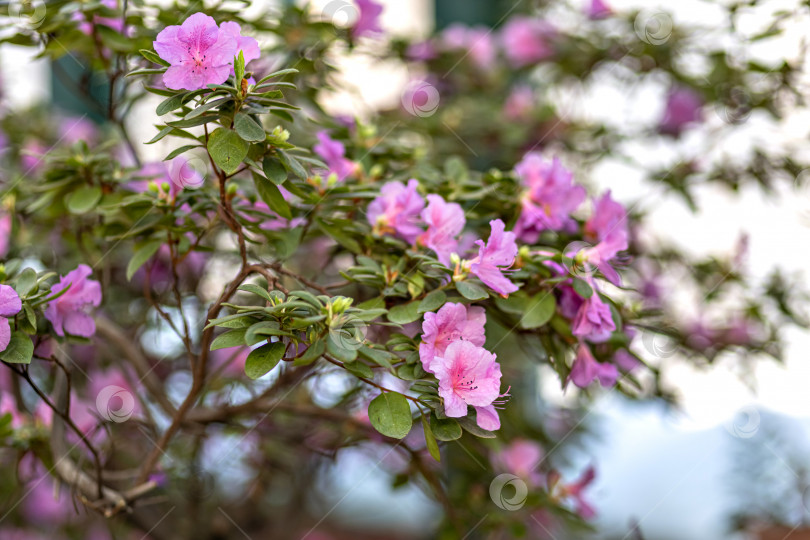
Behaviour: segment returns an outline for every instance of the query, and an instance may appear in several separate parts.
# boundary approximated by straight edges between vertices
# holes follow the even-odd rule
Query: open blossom
[[[459,252],[457,236],[461,233],[466,222],[463,210],[458,203],[448,203],[439,195],[431,194],[427,195],[428,205],[421,213],[421,217],[427,225],[427,230],[419,237],[418,241],[435,252],[439,261],[448,267],[450,264],[450,254]]]
[[[547,59],[555,53],[552,42],[556,33],[555,28],[547,22],[533,17],[514,17],[501,29],[501,40],[504,52],[507,58],[514,67],[521,67]]]
[[[8,346],[10,342],[11,334],[10,324],[8,318],[17,314],[22,308],[22,304],[19,295],[11,286],[2,284],[0,287],[0,351],[4,351]]]
[[[422,342],[419,347],[420,359],[425,370],[432,373],[433,371],[431,367],[435,357],[443,357],[447,348],[451,343],[461,340],[467,341],[477,346],[483,346],[485,342],[485,334],[484,327],[486,320],[485,310],[480,307],[470,306],[469,308],[459,303],[447,303],[435,313],[425,313],[422,328]]]
[[[101,288],[99,282],[88,279],[92,272],[91,267],[81,263],[77,268],[62,277],[58,283],[52,287],[52,293],[57,293],[69,286],[69,290],[50,303],[45,311],[45,316],[52,324],[58,336],[63,336],[67,333],[78,336],[89,337],[95,333],[95,323],[92,317],[86,312],[91,306],[96,307],[101,304]]]
[[[609,190],[601,198],[595,201],[593,214],[586,222],[584,226],[585,237],[597,243],[594,247],[584,249],[579,253],[574,255],[598,268],[611,283],[620,285],[620,277],[610,263],[618,253],[627,249],[629,244],[629,231],[627,221],[627,214],[624,206],[613,200]]]
[[[193,90],[201,89],[211,84],[220,84],[226,81],[233,68],[232,63],[239,50],[239,43],[232,33],[233,28],[220,29],[213,18],[202,13],[195,13],[189,17],[179,26],[168,26],[159,33],[153,44],[156,52],[171,65],[163,76],[163,81],[167,88]]]
[[[573,321],[572,333],[576,336],[587,339],[593,342],[602,342],[607,340],[616,328],[612,316],[610,308],[601,298],[596,289],[595,283],[591,282],[591,286],[594,290],[590,298],[585,299],[579,309]]]
[[[10,240],[12,229],[12,219],[10,214],[6,213],[0,208],[0,258],[5,257],[9,250]]]
[[[665,134],[677,136],[685,129],[687,125],[701,120],[701,110],[703,101],[698,93],[690,88],[686,87],[676,87],[669,93],[664,114],[659,124],[659,131]]]
[[[424,200],[418,192],[418,181],[414,179],[409,179],[407,186],[399,182],[388,182],[382,186],[380,196],[374,199],[368,206],[367,215],[368,220],[378,234],[395,234],[412,244],[422,232],[420,225],[419,217],[425,204]]]
[[[224,32],[230,35],[236,42],[237,48],[234,56],[238,56],[241,51],[246,65],[251,61],[259,58],[261,54],[258,42],[252,37],[241,35],[241,28],[239,24],[235,22],[228,21],[220,24],[220,32]]]
[[[483,429],[492,431],[500,428],[500,421],[493,402],[499,397],[501,374],[500,366],[496,361],[496,356],[485,349],[468,341],[460,340],[452,343],[448,346],[442,358],[437,357],[431,365],[439,382],[439,395],[443,398],[446,416],[455,418],[465,416],[469,405],[474,407],[477,413],[477,424]]]
[[[355,0],[359,12],[357,21],[354,24],[351,31],[354,38],[358,38],[367,35],[379,34],[383,32],[380,22],[380,17],[383,10],[383,6],[373,0]]]
[[[313,148],[314,152],[323,159],[328,168],[328,175],[335,174],[338,180],[342,181],[347,177],[353,174],[356,169],[356,164],[345,157],[345,146],[339,141],[330,138],[326,131],[319,131],[316,135],[319,141]]]
[[[522,209],[514,232],[525,242],[535,242],[542,230],[561,230],[574,224],[571,215],[586,198],[585,187],[574,184],[573,173],[566,169],[556,156],[552,161],[545,160],[539,153],[529,152],[515,168],[516,174],[528,189],[522,199]]]
[[[535,486],[540,484],[542,480],[542,476],[537,469],[544,455],[543,449],[537,442],[526,439],[516,439],[507,446],[494,454],[492,461],[497,467],[517,476]]]
[[[603,19],[609,17],[612,13],[611,9],[604,0],[591,0],[591,2],[587,12],[588,17],[593,20]]]
[[[485,284],[501,295],[507,295],[518,290],[518,286],[511,282],[503,273],[503,269],[509,268],[514,262],[518,251],[514,232],[504,232],[505,226],[501,219],[490,220],[491,232],[486,244],[481,240],[475,241],[479,248],[478,256],[470,262],[470,272],[475,275]]]
[[[483,26],[471,27],[461,24],[453,24],[444,30],[441,37],[443,46],[448,49],[461,50],[466,51],[467,55],[477,67],[483,70],[488,70],[494,66],[496,59],[496,47],[492,35],[492,30]]]
[[[607,387],[613,386],[616,382],[618,378],[618,371],[615,365],[607,363],[599,363],[593,356],[588,345],[581,343],[578,348],[576,357],[572,365],[569,377],[571,382],[581,388],[587,388],[594,380],[598,380],[602,386]]]

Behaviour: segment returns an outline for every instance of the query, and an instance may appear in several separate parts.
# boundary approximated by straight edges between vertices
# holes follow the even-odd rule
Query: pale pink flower
[[[470,272],[478,277],[481,281],[499,294],[505,296],[518,290],[518,286],[513,283],[503,274],[503,270],[508,268],[514,263],[518,250],[515,240],[515,234],[511,232],[504,232],[506,226],[501,219],[490,220],[491,233],[485,245],[482,239],[475,242],[479,247],[479,255],[470,262]]]
[[[379,196],[368,205],[367,218],[377,234],[394,234],[413,244],[422,232],[419,218],[425,203],[417,188],[419,184],[417,180],[411,178],[406,186],[399,182],[389,182],[383,185]]]
[[[433,250],[436,254],[439,261],[446,266],[450,266],[450,257],[452,253],[458,253],[458,236],[462,231],[466,222],[463,210],[458,203],[448,203],[439,195],[431,194],[427,195],[428,205],[421,213],[421,217],[427,225],[427,230],[419,237],[418,242]]]
[[[483,346],[485,342],[484,326],[486,321],[485,309],[474,306],[467,307],[463,304],[448,302],[435,313],[425,313],[422,328],[422,342],[419,347],[420,359],[425,370],[432,373],[431,365],[436,357],[443,357],[447,348],[451,343],[461,340],[467,341],[477,346]]]
[[[607,363],[599,363],[593,356],[588,346],[584,343],[580,343],[569,377],[570,381],[580,388],[587,388],[594,380],[598,380],[602,386],[606,387],[613,386],[616,382],[618,378],[618,371],[615,365]]]
[[[48,304],[45,310],[45,316],[52,324],[57,335],[62,336],[66,333],[78,336],[89,337],[95,333],[95,323],[92,317],[86,311],[91,307],[98,307],[101,302],[101,287],[99,282],[88,279],[93,270],[85,264],[80,264],[77,268],[62,277],[58,283],[52,287],[51,292],[56,294],[69,286],[69,290]]]

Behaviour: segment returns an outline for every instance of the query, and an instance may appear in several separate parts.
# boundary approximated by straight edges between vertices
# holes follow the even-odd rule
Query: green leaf
[[[237,170],[245,157],[247,156],[249,145],[235,132],[226,128],[218,128],[209,136],[208,145],[208,149],[214,162],[227,174],[232,174]]]
[[[495,299],[495,305],[505,312],[517,315],[522,315],[526,312],[529,299],[524,293],[520,292],[511,294],[506,298],[500,297],[500,296]]]
[[[242,50],[239,50],[239,54],[235,57],[234,62],[235,83],[235,87],[239,89],[241,85],[241,81],[244,77],[245,71],[245,61],[244,56]]]
[[[325,351],[325,340],[318,340],[311,344],[303,354],[293,362],[294,366],[299,366],[308,365],[312,363],[322,356]]]
[[[272,73],[264,77],[257,82],[257,86],[270,79],[283,76],[290,74],[294,74],[300,72],[296,69],[292,68],[287,68],[289,69],[280,70]]]
[[[549,322],[556,310],[556,299],[551,291],[543,291],[532,297],[528,302],[524,313],[520,320],[520,327],[526,329],[534,329],[542,326]]]
[[[435,290],[428,294],[419,304],[418,311],[421,314],[429,312],[434,312],[443,306],[447,298],[443,290]]]
[[[152,51],[144,49],[140,49],[140,54],[145,58],[151,62],[162,65],[166,67],[170,67],[170,63],[162,59],[159,55]]]
[[[276,342],[264,345],[250,352],[245,362],[245,372],[248,377],[255,380],[266,374],[276,366],[283,356],[287,346],[281,342]]]
[[[244,284],[240,286],[239,285],[238,290],[252,293],[257,295],[263,298],[269,302],[272,298],[268,291],[264,288],[254,284]]]
[[[373,378],[373,372],[371,368],[366,364],[362,362],[352,362],[354,363],[349,363],[344,366],[346,370],[358,377],[367,378]]]
[[[128,264],[126,274],[127,280],[129,281],[137,270],[151,258],[157,252],[164,242],[160,240],[155,240],[146,243],[136,249]]]
[[[219,106],[232,101],[232,97],[228,96],[222,98],[209,101],[204,104],[197,107],[184,116],[184,120],[189,120],[195,118],[212,109]]]
[[[464,430],[480,438],[496,438],[496,433],[494,432],[485,430],[479,427],[475,421],[468,417],[462,417],[457,419],[457,421]]]
[[[152,144],[159,141],[165,137],[175,129],[175,128],[168,126],[160,130],[158,134],[150,140],[143,144]]]
[[[433,433],[438,440],[445,441],[452,441],[458,439],[462,436],[462,429],[458,422],[454,419],[450,418],[441,419],[437,418],[435,414],[431,414],[430,423]]]
[[[83,214],[95,208],[102,196],[102,190],[97,186],[86,186],[78,189],[69,194],[65,198],[65,203],[70,213],[77,214]]]
[[[93,27],[100,37],[102,42],[112,50],[128,52],[133,48],[133,41],[110,27],[102,24],[97,24]]]
[[[156,109],[156,113],[158,116],[162,116],[181,107],[186,94],[181,93],[170,97],[159,104]]]
[[[23,332],[15,331],[11,336],[9,344],[5,350],[0,353],[0,359],[7,363],[20,364],[30,364],[34,350],[34,346],[30,337]]]
[[[280,149],[277,149],[277,153],[283,165],[301,179],[306,180],[308,175],[305,169],[296,158]]]
[[[26,268],[15,278],[14,289],[20,297],[24,297],[33,290],[37,283],[37,272],[32,268]]]
[[[334,333],[330,332],[326,339],[326,351],[337,359],[347,364],[356,361],[358,353],[357,348],[353,346],[354,342],[352,340],[348,346],[342,342],[341,336],[337,335]]]
[[[256,142],[265,141],[266,135],[264,128],[248,115],[244,113],[240,112],[235,115],[234,122],[234,128],[238,135],[244,140],[250,142]]]
[[[384,392],[371,401],[368,408],[368,413],[369,419],[372,425],[377,431],[386,436],[392,438],[401,439],[408,435],[412,426],[412,418],[410,408],[407,400],[402,394],[395,392]]]
[[[185,152],[199,147],[199,145],[184,145],[184,146],[177,148],[168,154],[163,160],[164,161],[170,160]]]
[[[286,169],[280,162],[270,157],[266,157],[263,161],[263,171],[268,180],[277,185],[282,185],[288,176]]]
[[[476,284],[466,281],[460,281],[455,283],[456,290],[464,297],[472,301],[488,298],[488,293],[483,288]]]
[[[413,301],[409,303],[395,306],[390,309],[387,316],[390,322],[402,325],[417,321],[421,317],[419,310],[420,302]]]
[[[574,278],[572,281],[572,287],[581,297],[586,299],[590,298],[593,294],[593,290],[589,284],[585,281],[579,278]]]
[[[222,334],[215,338],[211,344],[210,350],[215,350],[245,345],[245,336],[247,329],[245,328],[231,330]]]
[[[441,457],[438,444],[425,415],[421,415],[421,420],[427,448],[430,454],[437,462],[441,462]]]
[[[292,215],[288,204],[277,186],[263,177],[254,173],[254,182],[258,193],[262,199],[268,206],[273,211],[282,217],[287,219],[291,219]]]

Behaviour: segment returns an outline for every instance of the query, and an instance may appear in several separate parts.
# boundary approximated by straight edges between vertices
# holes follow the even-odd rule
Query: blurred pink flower
[[[57,293],[70,286],[68,291],[49,303],[45,311],[45,316],[52,324],[58,336],[64,336],[66,332],[73,335],[89,337],[95,333],[95,323],[92,317],[86,311],[92,306],[98,307],[101,302],[101,287],[99,282],[87,279],[92,273],[92,269],[84,264],[80,264],[77,268],[62,277],[58,283],[52,287],[52,293]]]
[[[425,313],[422,328],[422,341],[419,347],[420,359],[425,370],[432,373],[432,364],[435,358],[444,356],[447,347],[452,343],[460,340],[467,341],[477,346],[483,346],[485,342],[484,326],[486,321],[485,309],[474,306],[467,307],[463,304],[448,302],[435,313],[430,312]]]
[[[535,108],[535,100],[534,91],[530,86],[524,85],[518,85],[512,89],[504,104],[503,111],[505,117],[511,120],[516,121],[524,120],[532,113]]]
[[[210,84],[220,84],[226,81],[233,68],[232,63],[239,50],[239,43],[230,30],[222,30],[218,28],[214,19],[202,13],[196,13],[188,17],[180,26],[168,26],[159,33],[153,45],[160,57],[171,64],[163,76],[163,81],[167,88],[193,90],[201,89]]]
[[[418,238],[418,242],[433,250],[436,254],[439,261],[446,266],[450,266],[450,254],[458,252],[458,236],[462,231],[466,222],[463,210],[458,203],[448,203],[439,195],[431,194],[427,195],[428,205],[420,215],[427,225],[427,230]]]
[[[319,131],[316,135],[319,142],[313,148],[314,152],[323,159],[328,168],[327,175],[334,173],[337,177],[338,181],[342,181],[355,173],[357,166],[354,162],[345,157],[345,146],[339,141],[330,138],[329,134],[325,131]]]
[[[507,58],[514,67],[521,67],[547,59],[555,53],[552,42],[556,34],[556,29],[549,23],[543,20],[531,17],[522,17],[514,17],[504,25],[500,32],[502,47]]]
[[[380,22],[380,17],[384,7],[379,3],[373,0],[354,0],[359,12],[358,17],[351,30],[353,38],[358,38],[362,36],[378,34],[383,32]]]
[[[703,101],[699,94],[693,89],[686,87],[676,87],[670,91],[668,97],[664,114],[659,124],[659,132],[677,137],[689,124],[699,122],[702,117],[702,111]]]
[[[444,400],[445,414],[449,417],[464,417],[467,413],[468,405],[474,407],[477,413],[477,425],[483,429],[492,431],[500,428],[500,421],[494,403],[500,396],[501,371],[495,355],[468,341],[460,340],[449,344],[442,358],[436,357],[431,365],[439,382],[439,394]]]
[[[22,308],[21,299],[15,290],[10,285],[0,284],[0,351],[4,351],[8,347],[11,336],[11,330],[8,318],[15,316]]]
[[[543,459],[544,453],[543,449],[537,442],[525,439],[517,439],[494,454],[492,462],[499,468],[517,476],[534,486],[540,485],[542,481],[543,477],[537,469]]]
[[[573,223],[571,215],[585,199],[586,195],[585,187],[573,183],[573,173],[566,169],[556,156],[552,161],[544,160],[539,153],[529,152],[515,168],[515,172],[524,185],[528,188],[521,200],[522,210],[515,227],[515,232],[523,241],[534,243],[543,230],[561,230]]]
[[[482,70],[488,70],[492,68],[496,61],[497,52],[491,29],[483,26],[469,27],[459,23],[448,26],[442,33],[442,43],[446,49],[457,50],[464,50],[476,67]]]
[[[470,261],[470,272],[478,277],[481,281],[499,294],[505,296],[518,290],[518,286],[511,282],[508,278],[504,276],[503,271],[508,268],[514,263],[518,250],[513,232],[504,232],[505,224],[499,219],[490,221],[491,233],[486,243],[481,240],[475,241],[479,248],[478,256]]]
[[[578,348],[576,357],[572,365],[569,377],[570,381],[580,388],[587,388],[594,380],[598,380],[602,386],[606,387],[613,386],[616,382],[618,378],[618,372],[616,368],[613,364],[603,363],[597,362],[586,344],[580,343]]]
[[[616,328],[609,305],[602,300],[594,283],[591,279],[590,284],[593,290],[592,295],[584,300],[577,313],[574,319],[572,327],[572,333],[576,336],[587,339],[593,342],[602,342],[607,340]]]
[[[588,17],[593,20],[597,20],[606,18],[612,15],[612,11],[611,9],[604,0],[591,0],[591,2],[587,12]]]
[[[411,178],[406,186],[399,182],[389,182],[383,185],[379,196],[368,205],[367,218],[377,234],[396,234],[412,245],[422,232],[419,221],[419,217],[425,204],[424,200],[418,192],[419,182]]]

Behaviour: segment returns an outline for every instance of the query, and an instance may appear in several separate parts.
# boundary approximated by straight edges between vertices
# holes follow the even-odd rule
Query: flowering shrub
[[[562,390],[585,401],[602,387],[640,399],[673,399],[659,375],[675,352],[701,363],[729,350],[779,356],[778,326],[801,323],[779,273],[758,290],[734,260],[692,261],[676,250],[646,244],[637,237],[644,217],[606,192],[593,191],[577,157],[619,151],[606,128],[558,126],[529,82],[499,76],[555,66],[548,83],[562,86],[567,76],[587,78],[598,62],[615,60],[614,45],[636,58],[650,53],[665,71],[660,52],[647,40],[632,46],[615,32],[601,45],[590,28],[581,39],[536,14],[517,14],[499,32],[456,26],[425,42],[392,41],[390,55],[421,63],[430,74],[456,64],[436,90],[433,75],[403,91],[403,109],[348,119],[326,114],[318,92],[335,84],[330,56],[336,47],[356,51],[381,35],[380,4],[357,0],[354,19],[337,27],[328,15],[294,7],[248,20],[221,6],[200,12],[123,2],[50,5],[39,20],[24,10],[9,42],[36,47],[51,58],[74,53],[89,70],[104,73],[109,86],[101,128],[83,118],[49,119],[40,111],[7,111],[2,122],[6,143],[0,239],[0,344],[3,432],[13,463],[26,464],[40,482],[64,484],[59,509],[73,508],[72,501],[112,519],[111,526],[161,538],[182,527],[192,536],[219,534],[218,512],[258,537],[312,537],[327,529],[322,515],[300,503],[312,494],[319,465],[353,448],[385,453],[368,466],[384,464],[396,485],[421,485],[444,510],[443,535],[464,538],[483,514],[494,514],[481,528],[532,537],[583,526],[596,513],[586,497],[597,468],[564,473],[560,458],[580,424],[581,409],[541,405],[536,376],[556,377]],[[744,305],[723,309],[720,325],[674,319],[661,291],[661,276],[678,267],[691,267],[705,307],[728,296],[745,299]],[[702,118],[700,89],[672,89],[657,131],[678,138]],[[459,150],[452,125],[471,108],[469,88],[477,85],[497,119],[478,134],[474,118],[460,130],[463,143],[493,149],[492,156]],[[91,522],[59,514],[54,520],[71,536],[85,538]],[[619,20],[604,2],[595,2],[582,17],[597,25]],[[154,129],[147,140],[135,140],[132,127],[149,123],[139,115],[155,106]],[[698,171],[687,170],[663,181],[689,199],[686,181]],[[577,145],[591,128],[606,145],[583,150]],[[217,440],[229,449],[218,458],[205,460]],[[188,519],[168,514],[180,502],[188,508]],[[155,147],[162,149],[162,162],[143,159]],[[565,145],[539,144],[547,136]]]

